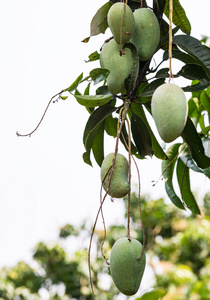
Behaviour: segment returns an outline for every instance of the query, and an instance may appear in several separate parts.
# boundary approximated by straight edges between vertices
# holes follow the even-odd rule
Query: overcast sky
[[[0,143],[0,266],[14,263],[20,259],[29,259],[32,249],[36,243],[42,240],[49,242],[55,240],[58,233],[58,227],[69,223],[78,224],[85,219],[89,219],[91,227],[99,205],[100,179],[100,169],[95,163],[93,168],[83,163],[82,156],[84,149],[82,142],[82,135],[88,115],[84,107],[80,106],[73,97],[51,105],[41,126],[30,138],[16,137],[16,130],[23,134],[32,131],[37,124],[48,102],[52,96],[70,85],[83,70],[86,76],[91,69],[99,66],[98,63],[84,64],[91,51],[99,50],[105,39],[104,35],[93,37],[87,45],[80,41],[89,35],[89,26],[91,19],[99,7],[107,1],[100,0],[82,1],[60,0],[18,0],[2,2],[0,11],[1,43],[1,62],[0,66],[1,78]],[[192,35],[200,39],[202,35],[210,35],[209,28],[209,0],[202,0],[198,3],[190,1],[180,1],[183,5],[191,22],[192,28]],[[138,163],[141,174],[142,193],[150,193],[154,198],[165,194],[162,180],[153,188],[151,180],[157,180],[161,173],[160,163],[153,159],[148,159]],[[120,221],[123,213],[118,203],[107,200],[105,206],[105,214],[108,224]],[[204,177],[198,176],[193,185],[194,189],[206,190],[209,183]],[[111,138],[105,148],[106,154],[114,150],[115,140]]]

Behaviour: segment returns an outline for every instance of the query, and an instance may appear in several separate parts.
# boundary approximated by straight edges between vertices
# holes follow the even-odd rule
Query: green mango
[[[128,175],[129,171],[129,167],[127,159],[121,154],[117,153],[113,172],[109,189],[108,194],[114,198],[121,198],[128,194],[130,188],[129,185]],[[101,179],[104,190],[107,191],[108,186],[110,177],[108,171],[112,165],[113,160],[114,156],[114,153],[109,153],[104,159],[101,166]]]
[[[146,256],[144,251],[141,259],[140,259],[142,251],[142,245],[137,239],[131,239],[130,242],[126,236],[117,240],[113,246],[111,250],[110,259],[110,270],[112,278],[115,284],[119,291],[128,296],[133,295],[138,291],[141,282],[145,267],[146,261]]]
[[[158,87],[153,94],[151,104],[151,109],[152,113],[156,126],[161,138],[167,143],[174,141],[178,137],[180,136],[185,126],[187,118],[188,112],[188,106],[186,98],[184,92],[180,87],[175,84],[171,83],[165,83]]]
[[[123,48],[123,53],[124,51],[125,55],[120,56],[120,45],[117,44],[114,39],[113,39],[104,45],[104,46],[101,52],[100,57],[100,64],[102,68],[109,69],[110,73],[107,78],[107,83],[110,93],[114,95],[123,92],[125,89],[124,81],[129,75],[131,73],[133,61],[131,50],[128,48]]]
[[[109,26],[115,40],[118,44],[124,44],[129,41],[135,29],[135,22],[132,10],[131,9],[126,3],[120,2],[116,2],[118,3],[113,4],[109,10],[108,12],[107,19],[108,26]]]
[[[132,36],[130,41],[136,46],[137,50],[140,60],[145,61],[151,58],[158,46],[160,38],[160,28],[156,15],[150,9],[146,8],[140,8],[134,11],[135,26],[135,30]]]

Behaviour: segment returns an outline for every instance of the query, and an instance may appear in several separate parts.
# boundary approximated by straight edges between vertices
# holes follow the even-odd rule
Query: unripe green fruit
[[[114,4],[113,4],[109,10],[108,13],[107,18],[108,26],[109,26],[115,40],[118,44],[124,44],[129,41],[135,29],[135,22],[132,10],[130,8],[126,3],[118,2]]]
[[[107,83],[109,91],[114,95],[123,92],[125,89],[124,81],[129,75],[131,73],[133,61],[132,56],[131,50],[128,48],[124,48],[123,51],[125,55],[120,56],[120,45],[117,44],[114,39],[111,40],[105,44],[101,52],[100,57],[100,63],[102,68],[107,68],[110,72],[110,73],[107,78]]]
[[[145,253],[144,251],[141,259],[140,259],[142,251],[142,244],[138,240],[132,239],[129,242],[128,238],[124,237],[116,241],[111,250],[110,261],[110,270],[112,278],[115,284],[119,291],[126,295],[134,295],[138,290],[141,282],[145,267],[146,259]]]
[[[186,123],[188,112],[188,106],[187,101],[185,95],[183,91],[180,87],[176,85],[171,83],[167,83],[162,85],[157,88],[153,94],[152,98],[151,107],[153,117],[155,121],[156,126],[161,137],[166,143],[171,142],[181,135]]]
[[[131,41],[136,47],[140,60],[145,61],[151,58],[158,46],[160,38],[160,29],[158,21],[156,16],[150,9],[146,8],[141,8],[134,11],[135,26],[135,30],[132,36]]]
[[[112,176],[110,186],[108,193],[111,196],[115,198],[121,198],[128,194],[130,188],[129,187],[128,175],[129,167],[127,159],[121,154],[117,153]],[[101,166],[101,179],[104,190],[107,191],[110,175],[109,177],[110,171],[107,170],[111,170],[112,162],[113,164],[114,153],[109,153],[104,159]]]

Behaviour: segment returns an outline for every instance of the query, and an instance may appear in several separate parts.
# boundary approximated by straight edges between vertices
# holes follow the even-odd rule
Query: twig
[[[34,130],[27,134],[22,134],[18,133],[18,131],[16,132],[17,136],[25,137],[27,136],[31,136],[38,128],[42,122],[50,105],[54,98],[61,95],[63,93],[63,89],[62,91],[56,94],[52,97],[48,103],[48,104],[38,124],[35,128]]]
[[[173,11],[173,0],[169,0],[169,22],[170,20],[169,29],[169,51],[168,49],[169,53],[169,71],[170,69],[169,84],[172,77],[173,79],[172,66],[172,41],[173,43],[172,38],[172,27]]]

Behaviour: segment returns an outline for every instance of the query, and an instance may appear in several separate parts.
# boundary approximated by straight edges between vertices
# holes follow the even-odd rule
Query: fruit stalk
[[[170,72],[169,81],[169,83],[172,77],[173,77],[172,68],[172,41],[173,43],[172,36],[172,27],[173,11],[173,0],[169,0],[169,22],[170,20],[169,27],[169,68]]]

